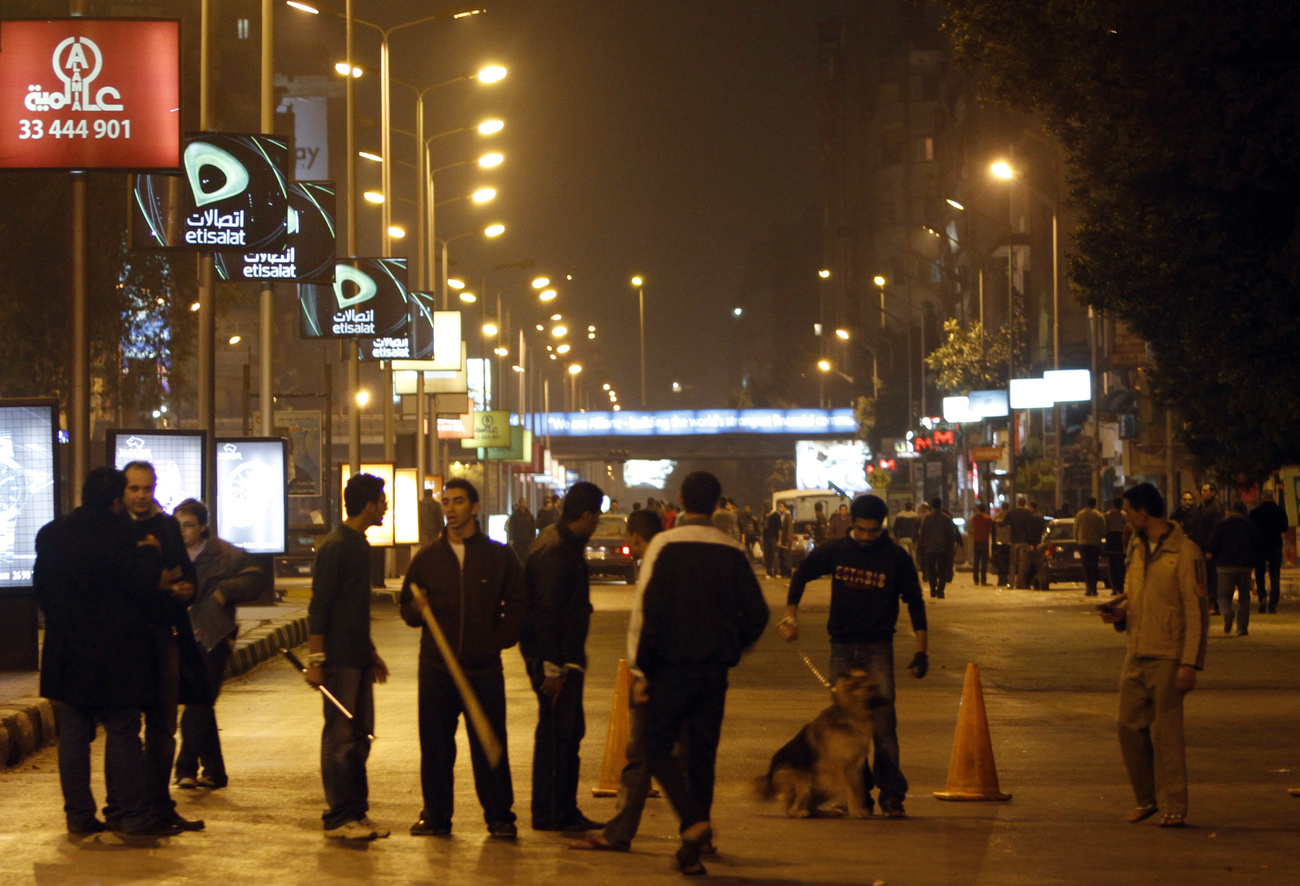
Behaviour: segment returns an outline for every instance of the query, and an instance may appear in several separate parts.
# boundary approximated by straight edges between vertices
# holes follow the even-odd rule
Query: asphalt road
[[[1187,830],[1125,824],[1122,815],[1133,803],[1117,748],[1113,722],[1123,638],[1101,623],[1080,588],[1043,592],[976,589],[963,574],[944,601],[930,601],[931,673],[919,681],[901,671],[898,704],[903,768],[911,783],[907,820],[791,820],[754,796],[750,783],[773,753],[827,702],[799,655],[770,632],[734,673],[722,743],[714,819],[721,856],[707,862],[714,881],[759,884],[1127,884],[1300,883],[1300,802],[1285,790],[1300,783],[1300,655],[1300,603],[1287,599],[1279,616],[1254,616],[1249,638],[1226,637],[1213,627],[1207,669],[1187,704],[1191,805]],[[445,884],[612,882],[632,884],[672,881],[676,823],[664,799],[651,800],[632,854],[573,852],[559,835],[532,833],[526,826],[535,703],[516,651],[506,653],[510,755],[522,834],[515,845],[488,840],[473,790],[462,732],[454,836],[414,839],[405,832],[420,810],[415,710],[417,633],[400,622],[390,604],[376,603],[372,632],[395,677],[377,690],[377,739],[369,764],[372,818],[393,828],[392,838],[351,847],[328,841],[321,834],[322,793],[318,765],[320,702],[285,663],[274,660],[227,684],[218,709],[231,783],[224,791],[177,793],[182,814],[207,821],[205,832],[128,844],[111,835],[74,839],[65,834],[53,748],[0,775],[0,883],[68,886],[140,883]],[[623,646],[629,588],[611,584],[596,588],[587,691],[588,724],[580,804],[596,820],[613,815],[614,800],[588,796],[599,772],[616,668]],[[945,785],[966,662],[979,663],[1001,788],[1014,796],[1007,803],[943,803],[931,796]],[[827,586],[820,582],[804,597],[802,650],[824,669]],[[896,646],[900,671],[914,650],[905,618]],[[782,582],[763,582],[774,611],[785,600]]]

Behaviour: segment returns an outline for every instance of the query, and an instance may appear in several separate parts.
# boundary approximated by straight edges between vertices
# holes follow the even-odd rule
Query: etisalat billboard
[[[300,335],[305,338],[360,338],[362,359],[406,359],[410,357],[410,340],[409,336],[411,299],[407,286],[407,258],[353,258],[338,260],[334,268],[333,282],[328,284],[302,284],[298,286],[300,305]]]

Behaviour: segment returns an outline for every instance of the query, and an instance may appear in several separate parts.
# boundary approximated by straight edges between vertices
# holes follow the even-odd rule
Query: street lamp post
[[[645,339],[644,300],[643,277],[634,275],[631,280],[632,285],[638,288],[639,310],[640,342],[640,371],[641,393],[641,406],[643,410],[647,409],[646,386]]]

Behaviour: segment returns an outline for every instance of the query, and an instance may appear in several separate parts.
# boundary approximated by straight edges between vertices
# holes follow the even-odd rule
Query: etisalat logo
[[[25,103],[27,109],[34,112],[58,111],[66,108],[71,111],[100,112],[123,111],[119,91],[111,86],[102,86],[92,95],[92,83],[100,74],[103,64],[103,57],[98,45],[87,37],[67,37],[55,47],[52,59],[54,72],[64,84],[62,91],[46,92],[40,83],[29,85]]]
[[[250,176],[245,166],[231,154],[218,146],[203,141],[195,141],[184,147],[183,162],[196,208],[200,208],[243,194],[249,185]],[[193,245],[245,246],[245,211],[239,210],[223,214],[215,207],[191,214],[186,222],[185,243]],[[210,190],[204,190],[201,175],[202,170],[207,167],[216,168],[224,182]]]
[[[217,454],[217,461],[222,461],[243,460],[243,456],[238,447],[232,443],[225,443]]]
[[[374,279],[362,271],[345,264],[337,264],[335,268],[334,297],[339,309],[332,317],[332,331],[334,335],[373,335],[375,331],[375,312],[373,308],[367,311],[358,311],[355,307],[374,298],[378,291],[378,285]],[[349,296],[344,293],[344,283],[351,283],[357,287],[356,293]]]

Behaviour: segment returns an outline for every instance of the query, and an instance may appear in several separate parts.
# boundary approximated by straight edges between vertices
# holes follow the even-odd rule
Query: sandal
[[[599,835],[593,835],[593,836],[582,839],[569,844],[568,848],[572,850],[595,851],[617,851],[616,847],[605,841],[603,837]]]
[[[1140,823],[1155,814],[1158,810],[1157,804],[1151,803],[1131,809],[1125,816],[1127,822],[1132,823]]]
[[[693,839],[683,837],[681,846],[676,854],[676,865],[679,872],[685,875],[694,876],[706,875],[707,870],[700,860],[703,848],[712,842],[712,832],[711,827],[707,827],[700,835]]]
[[[1175,813],[1168,813],[1161,816],[1157,826],[1164,828],[1180,828],[1185,827],[1184,815]]]

